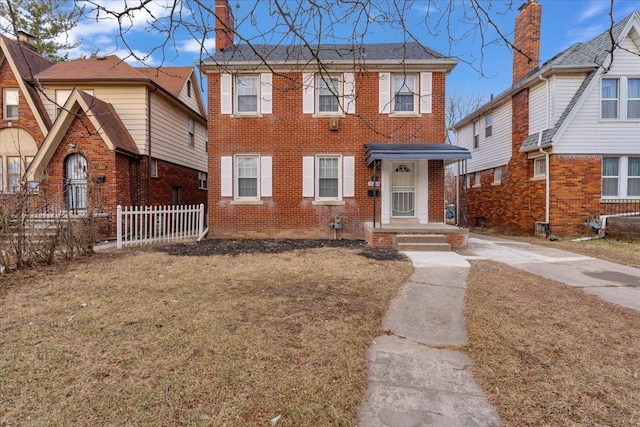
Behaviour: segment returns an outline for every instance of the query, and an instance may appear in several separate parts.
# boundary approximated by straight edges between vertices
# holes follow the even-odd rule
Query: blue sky
[[[508,88],[511,82],[511,51],[503,44],[489,45],[482,56],[478,53],[481,43],[477,35],[469,34],[454,46],[450,46],[444,32],[433,38],[425,29],[423,19],[429,2],[418,0],[412,3],[408,25],[412,33],[425,45],[446,54],[455,55],[472,62],[473,66],[462,62],[454,69],[447,81],[447,92],[452,93],[457,92],[467,95],[480,95],[487,99],[492,94],[497,94]],[[545,61],[576,42],[587,41],[608,28],[610,0],[538,0],[542,7],[541,62]],[[160,50],[151,51],[160,43],[161,38],[154,32],[149,30],[150,15],[141,12],[135,14],[125,40],[130,48],[140,57],[147,57],[147,64],[151,66],[166,65],[194,65],[199,59],[199,43],[187,34],[184,29],[178,31],[163,54]],[[127,57],[127,47],[118,36],[118,24],[113,20],[84,20],[68,34],[69,41],[81,41],[81,45],[69,53],[71,58],[97,50],[103,55],[114,54]],[[511,39],[518,6],[526,2],[492,0],[492,17],[504,35]],[[250,37],[255,35],[260,31],[243,18],[255,4],[254,0],[230,0],[242,33]],[[402,41],[401,32],[383,26],[372,26],[372,32],[366,37],[365,42]],[[470,28],[459,23],[464,7],[468,5],[468,0],[454,0],[450,31],[458,37]],[[614,0],[614,19],[618,21],[640,7],[640,0]],[[273,27],[265,2],[263,1],[258,24],[264,30]],[[158,4],[152,4],[148,7],[155,18],[167,16],[166,10],[160,0]],[[338,35],[353,32],[353,25],[348,21],[336,30]],[[114,9],[125,0],[96,0]],[[214,43],[211,37],[206,43],[206,47],[212,52]],[[436,7],[444,7],[449,3],[435,1]],[[484,76],[480,75],[476,69],[482,67]],[[512,11],[504,6],[513,2]],[[189,11],[183,11],[183,15],[189,19]],[[490,33],[490,39],[496,35]]]

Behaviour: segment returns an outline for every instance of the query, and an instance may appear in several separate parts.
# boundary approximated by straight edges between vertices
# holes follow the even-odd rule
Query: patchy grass
[[[151,251],[125,251],[99,254],[91,258],[59,264],[45,270],[17,272],[1,279],[0,295],[0,425],[144,425],[165,426],[182,425],[227,426],[269,425],[269,420],[282,414],[277,426],[354,426],[357,422],[357,410],[367,384],[365,352],[374,337],[381,333],[381,321],[390,301],[413,270],[409,261],[375,261],[370,250],[358,254],[362,248],[314,248],[275,253],[229,256],[213,255],[183,256]]]
[[[476,379],[489,394],[490,401],[496,407],[505,426],[547,425],[552,426],[640,426],[640,312],[605,302],[580,290],[498,263],[489,261],[473,261],[468,278],[466,318],[470,344],[467,349],[474,363],[472,367]]]

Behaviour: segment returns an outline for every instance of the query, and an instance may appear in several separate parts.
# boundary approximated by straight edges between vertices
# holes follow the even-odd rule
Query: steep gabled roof
[[[115,55],[103,57],[94,57],[90,58],[59,62],[37,74],[35,78],[42,82],[75,82],[98,81],[137,81],[144,82],[149,80],[149,78]]]
[[[453,125],[454,129],[460,128],[503,102],[522,89],[537,82],[540,76],[547,76],[560,70],[565,71],[581,71],[589,74],[603,65],[610,53],[612,42],[619,43],[631,20],[639,20],[640,16],[636,10],[628,16],[586,43],[576,43],[545,62],[519,81],[493,99]],[[560,119],[565,120],[568,114],[563,114]],[[572,101],[569,106],[574,107],[576,102]],[[560,128],[561,123],[554,127]],[[581,87],[583,92],[585,87]]]
[[[27,171],[27,181],[41,181],[43,172],[48,164],[70,126],[74,118],[79,115],[85,115],[92,124],[107,146],[111,150],[134,156],[140,154],[133,139],[115,111],[112,105],[75,88],[65,103],[64,107],[53,124],[51,131],[47,134],[41,147],[38,151]]]
[[[112,105],[90,95],[83,91],[78,91],[78,95],[81,97],[85,104],[84,108],[88,116],[93,116],[98,124],[97,131],[104,131],[114,150],[131,154],[138,155],[139,151],[132,137],[121,120],[119,116],[115,111]]]
[[[34,75],[45,70],[53,65],[51,62],[41,56],[29,46],[25,43],[13,40],[3,35],[0,35],[0,48],[4,47],[3,51],[10,62],[25,96],[28,102],[32,107],[35,116],[45,134],[51,128],[51,122],[40,97],[34,85],[30,83]]]
[[[201,63],[201,67],[205,68],[222,66],[222,67],[245,64],[267,64],[272,65],[285,64],[297,66],[321,62],[323,65],[356,64],[364,68],[365,64],[390,63],[399,65],[422,64],[432,64],[448,70],[452,69],[458,62],[416,42],[407,43],[377,43],[357,45],[353,44],[325,44],[310,46],[260,45],[237,44],[217,53]]]
[[[178,97],[186,82],[194,71],[192,67],[171,67],[149,68],[136,67],[135,69],[162,88],[175,97]]]

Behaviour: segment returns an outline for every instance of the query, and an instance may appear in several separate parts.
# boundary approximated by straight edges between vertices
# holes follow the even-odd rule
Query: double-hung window
[[[546,176],[546,157],[539,157],[534,159],[534,172],[533,176],[536,177],[542,177]]]
[[[339,76],[333,75],[319,75],[317,77],[317,99],[318,113],[340,113],[340,108],[342,93],[342,83]]]
[[[233,197],[234,202],[241,203],[245,202],[250,203],[259,202],[262,197],[272,197],[272,157],[268,156],[262,156],[258,154],[238,154],[234,156],[224,156],[220,157],[221,177],[220,185],[222,197]],[[203,189],[202,185],[206,186],[207,175],[199,175],[199,183]]]
[[[640,78],[627,78],[627,119],[640,119]]]
[[[496,167],[498,168],[494,168],[493,173],[494,171],[493,184],[495,184],[496,185],[501,183],[502,169],[502,167]]]
[[[205,172],[198,172],[198,188],[206,190],[207,188],[207,173]]]
[[[478,121],[477,121],[473,123],[473,148],[477,149],[478,147],[479,149],[479,129],[480,125]]]
[[[236,112],[242,114],[258,113],[259,85],[259,79],[257,75],[238,75],[236,78]]]
[[[19,93],[18,88],[5,88],[3,91],[4,119],[18,119]]]
[[[635,157],[621,156],[619,157],[603,157],[602,164],[602,198],[636,198],[640,197],[640,157]]]
[[[7,157],[7,183],[9,192],[15,192],[20,190],[20,184],[22,172],[21,163],[21,158],[17,156],[15,157]]]
[[[188,142],[190,146],[194,146],[195,144],[195,122],[192,118],[188,118]]]
[[[236,190],[235,195],[237,199],[253,199],[257,200],[259,197],[259,156],[255,155],[238,155],[236,158],[236,173],[235,186]]]
[[[604,119],[611,119],[618,118],[619,88],[619,79],[613,78],[603,78],[601,85],[601,117]]]
[[[340,175],[339,171],[340,167],[340,158],[337,156],[318,156],[317,159],[317,200],[339,200],[341,195],[340,188]]]
[[[272,73],[248,74],[238,74],[234,75],[225,73],[220,75],[220,114],[226,115],[251,116],[256,116],[272,113]]]
[[[393,92],[393,112],[398,113],[417,113],[416,104],[417,92],[416,77],[415,75],[393,74],[392,78],[393,78],[392,88]]]
[[[320,154],[313,156],[303,156],[303,197],[312,197],[315,199],[314,204],[320,204],[343,203],[343,197],[354,197],[355,179],[354,181],[355,161],[355,156],[346,156],[338,154]]]
[[[492,113],[488,113],[485,117],[485,137],[488,137],[492,135]]]

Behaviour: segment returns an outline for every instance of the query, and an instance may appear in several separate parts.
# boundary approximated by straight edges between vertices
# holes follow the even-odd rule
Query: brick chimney
[[[35,40],[36,40],[34,36],[22,30],[18,30],[17,33],[17,41],[24,44],[24,46],[25,46],[31,50],[37,52],[37,48],[35,45]]]
[[[221,52],[228,48],[234,44],[234,18],[229,6],[228,0],[215,0],[215,10],[216,20],[215,24],[216,42],[215,47],[217,52]]]
[[[515,22],[514,44],[515,48],[513,52],[513,83],[518,82],[538,66],[540,53],[541,5],[534,0],[529,0],[519,8],[520,12]]]

